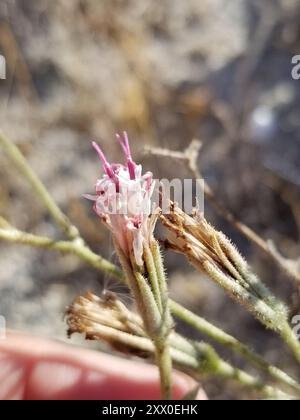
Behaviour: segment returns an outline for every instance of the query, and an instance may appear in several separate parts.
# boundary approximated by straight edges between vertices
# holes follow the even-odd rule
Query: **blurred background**
[[[194,137],[204,142],[198,163],[202,173],[220,201],[244,222],[266,239],[272,239],[284,255],[292,259],[299,258],[300,208],[300,81],[292,79],[292,57],[300,52],[300,0],[160,0],[56,0],[2,0],[0,6],[0,52],[7,62],[7,78],[0,81],[0,128],[19,146],[61,207],[78,227],[89,246],[112,261],[116,261],[109,235],[92,211],[90,203],[82,199],[82,194],[92,192],[96,178],[101,174],[100,165],[90,143],[91,139],[99,141],[112,161],[121,157],[113,133],[127,129],[136,161],[140,161],[159,178],[188,177],[187,168],[169,159],[143,155],[143,146],[150,145],[183,151]],[[75,296],[89,289],[98,295],[105,289],[118,292],[128,301],[127,292],[114,281],[87,267],[75,257],[60,255],[53,252],[2,243],[0,247],[0,314],[6,317],[8,327],[66,340],[63,311]],[[272,333],[266,331],[245,311],[228,299],[222,291],[193,271],[181,257],[168,252],[166,259],[172,297],[251,345],[271,361],[296,374],[291,357]],[[0,214],[19,229],[56,238],[62,237],[44,208],[1,150],[0,153]],[[299,291],[274,265],[205,202],[205,214],[208,220],[231,237],[267,284],[291,306],[291,314],[300,314]],[[204,384],[210,398],[252,398],[248,393],[233,385],[215,380],[206,380]],[[224,356],[243,367],[243,362],[220,349]]]

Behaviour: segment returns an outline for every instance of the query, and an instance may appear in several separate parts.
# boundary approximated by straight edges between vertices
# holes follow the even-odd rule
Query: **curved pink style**
[[[132,159],[129,143],[128,136],[126,131],[124,131],[122,136],[118,134],[116,134],[116,136],[119,141],[127,159],[127,166],[129,171],[130,177],[130,179],[134,180],[135,178],[135,165]]]

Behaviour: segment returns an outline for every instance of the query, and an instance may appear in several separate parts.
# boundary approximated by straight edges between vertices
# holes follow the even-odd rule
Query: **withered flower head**
[[[148,356],[148,350],[152,351],[151,343],[146,342],[146,353],[143,347],[139,349],[134,337],[138,337],[145,344],[143,340],[145,336],[141,319],[134,313],[127,309],[114,293],[110,292],[103,293],[101,297],[97,296],[88,291],[84,296],[78,296],[66,311],[66,320],[68,327],[68,336],[77,333],[84,334],[86,339],[104,341],[116,350],[126,353],[133,353],[141,357]]]
[[[69,329],[69,334],[77,333],[85,333],[89,338],[93,338],[93,335],[97,336],[97,331],[100,326],[104,326],[117,329],[121,331],[132,332],[135,328],[141,330],[141,326],[139,318],[129,311],[126,307],[117,297],[113,292],[104,292],[101,297],[99,297],[88,291],[84,296],[78,296],[67,310],[66,314],[67,322]]]
[[[175,204],[171,203],[169,213],[161,215],[161,220],[168,230],[168,237],[165,242],[166,246],[176,251],[187,255],[191,262],[202,267],[205,272],[211,265],[227,274],[239,277],[239,272],[248,270],[247,263],[227,237],[221,232],[215,230],[204,217],[195,210],[194,214],[190,216],[184,212]]]
[[[285,306],[274,298],[266,287],[253,272],[247,262],[232,243],[222,232],[218,231],[211,225],[207,221],[203,216],[196,211],[191,217],[185,213],[175,204],[171,202],[169,214],[161,214],[161,220],[168,231],[168,235],[165,241],[165,245],[177,252],[184,254],[194,266],[195,268],[204,273],[218,284],[235,299],[244,305],[259,318],[262,318],[261,313],[264,312],[264,321],[267,325],[270,319],[275,319],[271,311],[275,311],[279,317],[286,317],[286,310]]]

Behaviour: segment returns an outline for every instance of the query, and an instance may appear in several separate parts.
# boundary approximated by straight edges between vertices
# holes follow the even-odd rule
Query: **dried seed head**
[[[134,330],[139,330],[142,335],[142,325],[139,317],[130,312],[122,302],[117,297],[113,292],[106,292],[100,297],[95,295],[88,291],[84,296],[77,297],[66,312],[66,317],[70,335],[76,332],[83,333],[94,333],[97,337],[97,330],[100,325],[117,329],[126,332],[131,332]]]
[[[116,350],[128,354],[134,354],[140,357],[149,357],[149,352],[142,349],[139,350],[138,343],[135,343],[135,337],[147,341],[146,349],[152,350],[151,344],[146,338],[141,319],[134,313],[127,309],[114,293],[108,292],[99,297],[88,291],[84,296],[77,297],[66,312],[66,320],[68,327],[68,335],[75,333],[80,333],[85,335],[86,339],[104,341]],[[130,339],[128,341],[128,334]]]
[[[170,213],[162,214],[161,219],[162,222],[168,230],[168,246],[176,251],[187,255],[191,260],[196,259],[200,265],[207,260],[221,268],[222,266],[222,261],[215,244],[218,243],[218,237],[219,233],[202,217],[200,219],[196,213],[193,217],[185,213],[177,206],[173,202],[170,206]]]
[[[209,224],[203,216],[196,213],[192,216],[187,215],[177,206],[172,203],[170,206],[170,213],[160,215],[161,219],[168,231],[167,246],[177,252],[184,254],[197,269],[203,272],[216,282],[238,301],[244,304],[251,310],[262,301],[282,318],[286,318],[286,309],[284,305],[273,297],[265,286],[255,275],[246,261],[228,238]]]

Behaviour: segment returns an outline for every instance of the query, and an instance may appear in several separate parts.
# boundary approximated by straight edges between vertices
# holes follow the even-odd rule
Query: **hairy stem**
[[[157,364],[159,368],[160,376],[161,391],[162,399],[167,400],[172,400],[172,358],[169,347],[168,338],[160,345],[156,345],[156,356]]]
[[[0,239],[13,243],[17,243],[34,247],[50,249],[66,253],[74,254],[91,266],[96,269],[106,273],[124,282],[124,276],[121,270],[115,265],[109,261],[95,253],[81,240],[67,241],[56,241],[48,237],[35,235],[15,229],[7,229],[0,228]]]
[[[164,338],[162,341],[162,349],[158,351],[160,351],[161,363],[164,369],[161,373],[163,379],[162,384],[162,388],[164,386],[165,392],[168,397],[167,399],[171,399],[171,376],[172,362],[170,353],[169,348],[169,336],[173,327],[173,323],[170,311],[168,293],[168,288],[167,281],[163,264],[161,252],[158,243],[154,240],[152,240],[150,246],[152,260],[155,268],[156,274],[155,278],[157,279],[160,292],[161,303],[162,309],[162,318],[161,333]]]
[[[152,288],[153,294],[157,303],[157,305],[161,313],[163,312],[161,294],[160,287],[156,270],[155,263],[154,263],[152,254],[149,246],[147,245],[146,244],[144,251],[144,257],[148,273]]]
[[[298,362],[300,363],[300,344],[299,340],[296,336],[292,329],[290,327],[288,323],[285,323],[280,334],[282,338],[286,343],[289,347],[293,353]]]

